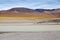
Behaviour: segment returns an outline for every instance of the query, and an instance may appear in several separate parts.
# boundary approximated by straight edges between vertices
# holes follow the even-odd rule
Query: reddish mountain
[[[34,10],[34,9],[29,9],[29,8],[13,8],[8,10],[0,11],[0,16],[24,16],[25,17],[26,16],[26,17],[29,17],[30,16],[31,17],[31,16],[38,16],[38,17],[42,17],[43,16],[43,17],[48,15],[48,17],[56,17],[56,18],[60,18],[60,9],[36,9]],[[43,15],[45,15],[43,16]],[[42,16],[41,16],[42,15]]]
[[[13,8],[7,11],[12,11],[23,12],[34,12],[34,10],[28,8],[24,8],[20,7],[22,8]]]

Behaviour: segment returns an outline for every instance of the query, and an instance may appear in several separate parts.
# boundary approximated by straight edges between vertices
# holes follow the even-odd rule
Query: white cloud
[[[49,9],[54,8],[59,8],[60,6],[60,0],[0,0],[0,10],[3,9],[9,9],[15,7],[22,7],[33,8],[33,9],[38,8],[51,8]]]

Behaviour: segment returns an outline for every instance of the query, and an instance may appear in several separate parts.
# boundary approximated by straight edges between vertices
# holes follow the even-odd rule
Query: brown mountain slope
[[[51,10],[50,11],[44,10],[44,12],[43,11],[41,12],[32,9],[28,9],[28,8],[13,8],[9,10],[5,10],[5,11],[0,11],[0,18],[3,17],[5,18],[5,17],[18,17],[18,18],[20,19],[20,18],[23,18],[23,19],[47,19],[47,18],[50,19],[50,18],[60,18],[60,10],[55,9],[55,10],[52,10],[52,11]],[[21,17],[19,18],[19,17]],[[6,18],[7,19],[7,18]]]

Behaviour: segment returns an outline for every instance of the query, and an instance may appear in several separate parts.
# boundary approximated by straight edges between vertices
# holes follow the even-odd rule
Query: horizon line
[[[0,8],[0,12],[2,10],[8,10],[14,8],[24,8],[33,9],[33,10],[37,9],[51,9],[49,10],[56,9],[60,9],[60,8],[35,8],[35,9],[34,8],[22,7],[11,7],[13,8],[1,9]]]

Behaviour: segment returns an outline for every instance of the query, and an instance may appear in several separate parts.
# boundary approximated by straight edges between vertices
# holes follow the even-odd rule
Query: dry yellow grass
[[[29,13],[24,13],[26,14],[22,13],[17,13],[19,14],[15,13],[16,14],[11,13],[7,14],[9,13],[3,13],[5,14],[0,14],[0,20],[33,20],[44,19],[48,19],[55,18],[55,16],[45,13],[40,14],[42,13],[39,14],[35,13],[37,14]]]

